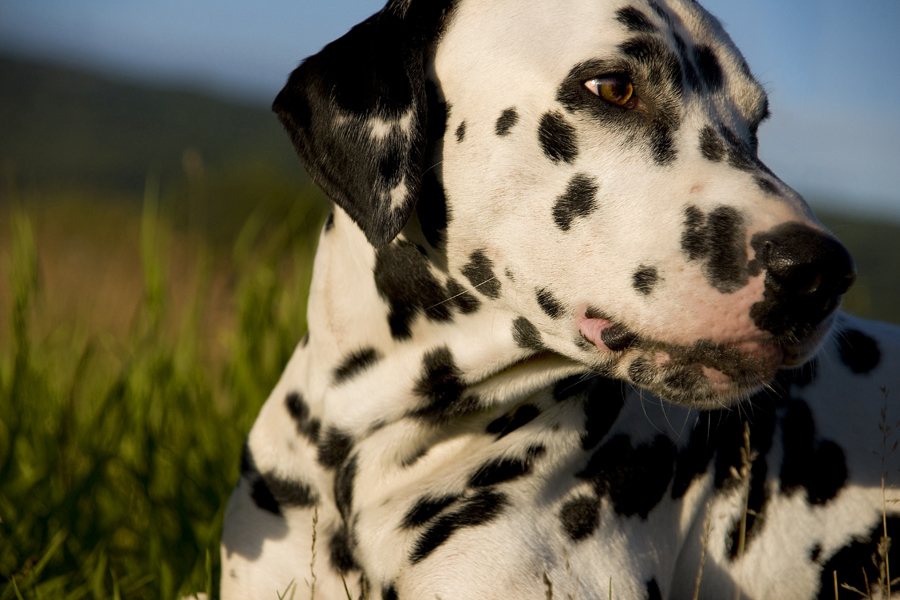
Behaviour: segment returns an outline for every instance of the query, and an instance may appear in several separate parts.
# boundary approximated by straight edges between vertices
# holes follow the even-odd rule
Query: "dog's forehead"
[[[698,4],[690,0],[462,0],[457,6],[437,49],[434,68],[451,90],[455,79],[464,83],[469,92],[479,89],[494,91],[529,86],[536,82],[561,81],[574,66],[601,59],[631,63],[637,71],[641,66],[635,51],[626,49],[636,41],[654,40],[686,62],[698,63],[697,50],[714,53],[716,62],[724,72],[730,95],[747,118],[757,120],[765,114],[766,99],[764,89],[753,77],[743,57],[717,20]]]

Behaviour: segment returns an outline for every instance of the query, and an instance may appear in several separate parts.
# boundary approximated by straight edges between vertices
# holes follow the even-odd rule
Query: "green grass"
[[[262,216],[252,216],[228,252],[201,241],[191,246],[197,274],[185,306],[172,306],[166,254],[177,234],[160,214],[159,191],[150,183],[140,221],[141,299],[124,336],[112,338],[65,323],[47,325],[44,314],[54,299],[45,297],[33,213],[19,208],[8,211],[8,242],[0,276],[8,285],[8,334],[0,343],[0,598],[174,598],[192,592],[216,593],[219,570],[218,545],[226,502],[238,475],[239,454],[247,431],[305,328],[305,303],[314,235],[322,216],[320,203],[299,201],[273,225]],[[233,317],[209,326],[202,318],[209,309],[211,282],[221,268],[231,283]],[[212,339],[224,345],[225,351],[211,352]]]

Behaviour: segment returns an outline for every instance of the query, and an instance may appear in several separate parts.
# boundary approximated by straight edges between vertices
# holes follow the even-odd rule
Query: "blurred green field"
[[[225,504],[238,475],[238,461],[244,437],[303,331],[312,254],[328,203],[299,171],[287,141],[268,112],[186,94],[123,86],[69,71],[0,59],[0,256],[0,598],[175,598],[200,591],[216,596],[219,573],[218,541]],[[846,299],[846,307],[860,315],[900,322],[900,226],[831,214],[822,217],[848,245],[859,263],[859,280]]]
[[[51,198],[41,209],[16,207],[3,211],[2,263],[5,331],[0,345],[0,598],[172,598],[189,592],[212,591],[218,576],[218,541],[225,502],[236,480],[240,449],[251,423],[305,328],[304,314],[314,234],[322,222],[322,202],[300,198],[279,220],[251,217],[230,249],[175,229],[151,182],[140,215],[105,207],[102,203]],[[94,248],[83,249],[94,268],[66,269],[75,230],[82,235],[95,231]],[[82,289],[71,289],[63,280],[90,277]],[[62,221],[69,232],[59,232],[61,213],[73,218]]]

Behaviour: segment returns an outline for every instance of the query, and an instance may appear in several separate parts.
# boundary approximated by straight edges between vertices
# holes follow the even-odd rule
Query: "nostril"
[[[855,280],[855,267],[847,250],[834,238],[801,223],[785,223],[766,232],[754,235],[751,244],[756,252],[756,262],[767,271],[766,283],[767,295],[771,301],[780,306],[784,317],[796,323],[816,324],[837,308],[840,296],[846,292]]]
[[[821,273],[815,270],[808,269],[799,275],[794,283],[797,294],[803,296],[811,295],[817,293],[823,284],[823,277]]]
[[[856,277],[855,268],[851,272],[847,273],[844,277],[838,284],[836,288],[838,294],[842,294],[846,293],[855,281]]]

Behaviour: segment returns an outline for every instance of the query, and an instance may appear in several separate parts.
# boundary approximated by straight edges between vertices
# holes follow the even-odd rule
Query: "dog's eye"
[[[606,77],[599,77],[588,80],[584,84],[587,89],[605,101],[624,108],[632,108],[637,100],[634,97],[634,90],[631,81],[622,77],[608,76]]]

